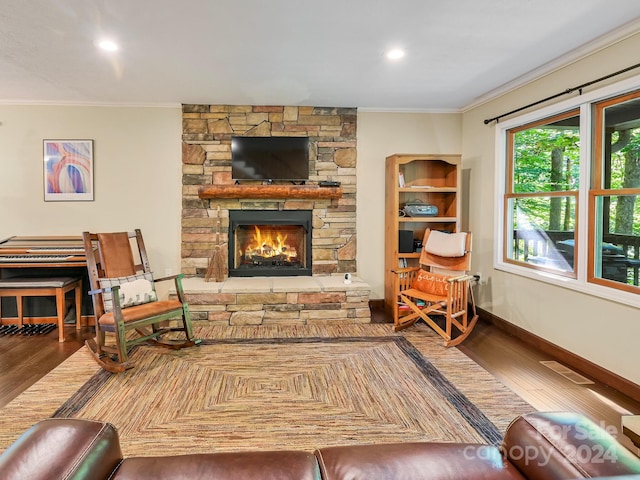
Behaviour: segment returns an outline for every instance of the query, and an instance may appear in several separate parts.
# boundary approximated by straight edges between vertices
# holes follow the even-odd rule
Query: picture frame
[[[93,140],[88,139],[74,140],[64,140],[44,139],[43,144],[44,201],[94,201],[94,175]]]

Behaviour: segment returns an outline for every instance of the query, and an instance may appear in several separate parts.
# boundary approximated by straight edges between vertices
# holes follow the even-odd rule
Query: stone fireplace
[[[312,212],[312,275],[342,275],[356,272],[356,132],[357,112],[356,108],[342,108],[278,106],[188,105],[183,105],[183,170],[181,272],[190,275],[204,275],[213,249],[220,244],[229,243],[229,210],[256,210],[289,211],[308,210]],[[202,195],[203,189],[210,187],[234,186],[231,174],[231,136],[309,136],[309,189],[323,181],[340,182],[340,196],[323,197],[324,189],[319,189],[318,194],[301,195],[284,193],[255,195],[239,192],[226,196]],[[258,193],[269,192],[268,188],[253,190]]]
[[[296,106],[189,105],[183,105],[181,271],[189,277],[185,281],[192,319],[229,324],[280,322],[309,324],[318,321],[370,321],[369,286],[359,280],[347,285],[343,281],[346,273],[356,274],[356,132],[357,112],[355,108]],[[231,141],[233,136],[296,136],[309,138],[309,178],[304,185],[268,184],[236,185],[231,174]],[[300,246],[302,262],[291,262],[280,257],[270,261],[261,254],[251,256],[251,265],[243,264],[237,250],[239,241],[245,242],[243,227],[234,222],[237,213],[250,211],[271,215],[278,211],[282,218],[297,218],[298,212],[305,212],[305,221],[295,221],[297,232],[286,233],[298,235],[304,230],[305,244]],[[230,248],[227,263],[230,275],[224,282],[205,283],[204,279],[213,251],[222,247]],[[254,270],[265,272],[254,278],[244,278],[245,273]],[[339,182],[338,188],[323,188],[321,182]],[[291,224],[283,224],[290,231]]]
[[[311,236],[312,226],[312,213],[308,210],[282,211],[258,210],[230,210],[229,215],[229,276],[247,277],[260,276],[308,276],[312,274]]]

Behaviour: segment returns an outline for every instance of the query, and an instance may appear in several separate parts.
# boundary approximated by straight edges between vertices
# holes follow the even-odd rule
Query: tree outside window
[[[576,226],[576,208],[579,184],[580,152],[580,117],[577,109],[537,122],[517,127],[508,131],[508,176],[505,200],[508,229],[504,253],[505,261],[518,263],[531,268],[547,270],[563,275],[575,277],[574,257],[578,247],[575,236]]]
[[[637,200],[640,189],[640,92],[634,92],[597,103],[595,107],[594,177],[590,191],[590,203],[593,207],[590,216],[591,243],[593,251],[589,259],[589,281],[625,290],[638,292],[638,274],[640,267],[640,204]]]

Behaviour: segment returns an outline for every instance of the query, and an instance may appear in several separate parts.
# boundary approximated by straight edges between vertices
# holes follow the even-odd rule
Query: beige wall
[[[167,269],[177,272],[180,265],[179,256],[181,193],[181,108],[136,108],[45,106],[0,106],[0,238],[16,235],[80,235],[83,230],[98,231],[123,231],[141,227],[153,267],[157,275],[164,275]],[[95,164],[95,202],[43,202],[43,139],[93,139]]]
[[[471,229],[474,233],[474,269],[485,275],[486,283],[478,288],[476,298],[480,306],[506,320],[630,380],[640,384],[640,373],[637,368],[639,357],[637,344],[640,337],[640,312],[635,308],[493,269],[494,245],[494,190],[497,180],[495,176],[495,152],[494,145],[495,125],[484,125],[483,120],[608,74],[634,64],[640,44],[640,35],[631,38],[493,101],[465,113],[463,127],[463,165],[474,173],[470,178],[469,216]],[[589,89],[601,88],[600,84]]]
[[[80,234],[83,230],[100,231],[142,229],[151,258],[152,265],[157,274],[164,274],[167,268],[177,272],[180,268],[181,156],[181,108],[86,107],[56,106],[1,106],[0,114],[0,238],[16,235],[47,235]],[[460,153],[462,138],[462,115],[454,114],[362,113],[358,113],[358,208],[357,215],[358,241],[358,275],[372,286],[372,298],[383,299],[384,237],[384,164],[386,156],[395,153]],[[42,139],[94,139],[95,175],[95,202],[44,202],[42,187]]]
[[[358,238],[357,255],[358,275],[372,287],[371,299],[384,299],[384,216],[385,160],[387,156],[396,153],[446,153],[457,154],[461,153],[462,132],[462,114],[390,113],[358,112],[357,205],[357,222]]]

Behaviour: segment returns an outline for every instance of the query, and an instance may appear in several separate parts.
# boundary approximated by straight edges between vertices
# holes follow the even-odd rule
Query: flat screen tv
[[[246,137],[234,136],[231,141],[232,161],[232,179],[239,180],[294,181],[304,181],[309,179],[309,137]]]

